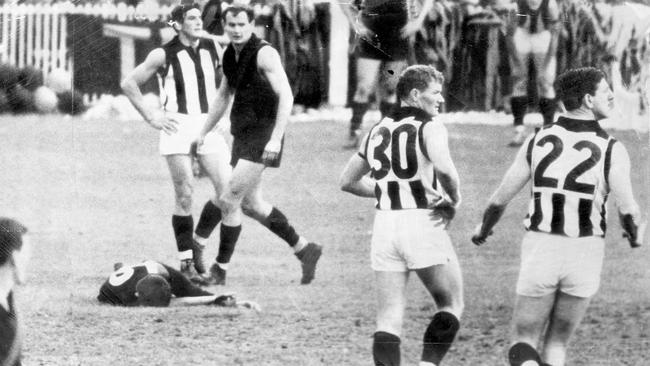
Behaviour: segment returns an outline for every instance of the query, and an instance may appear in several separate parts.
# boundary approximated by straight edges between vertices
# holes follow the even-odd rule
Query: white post
[[[52,11],[51,15],[52,19],[52,36],[50,50],[50,61],[53,69],[55,69],[62,66],[58,64],[59,42],[59,30],[60,14],[58,10],[54,7],[52,7]]]
[[[335,1],[343,1],[341,0],[330,1],[330,14],[331,18],[330,31],[331,31],[330,38],[329,71],[329,98],[328,103],[332,106],[340,107],[345,106],[347,100],[348,78],[348,65],[349,25],[346,16]]]
[[[21,68],[25,66],[26,41],[25,10],[25,5],[17,6],[17,12],[15,20],[17,20],[18,23],[17,28],[18,26],[17,53],[17,65]]]
[[[51,12],[49,8],[44,8],[43,20],[43,33],[42,56],[42,69],[48,72],[51,70],[51,38],[52,34],[51,23]]]
[[[9,22],[10,22],[8,50],[8,60],[9,64],[14,65],[16,64],[16,49],[17,49],[16,45],[17,27],[16,16],[17,16],[15,7],[10,9],[10,13]]]
[[[26,24],[27,30],[26,35],[27,39],[26,48],[26,61],[28,65],[35,65],[34,54],[34,44],[33,40],[34,36],[34,14],[35,10],[33,5],[31,5],[27,8],[26,17]]]
[[[42,7],[38,4],[35,11],[36,13],[34,21],[35,23],[35,34],[34,57],[34,66],[40,69],[43,69],[43,20]]]
[[[63,12],[63,13],[59,14],[61,34],[58,50],[57,59],[58,59],[57,66],[59,68],[66,69],[67,65],[66,58],[67,60],[67,13]]]
[[[5,64],[8,60],[8,54],[9,32],[9,18],[10,20],[9,8],[6,4],[0,8],[2,12],[0,20],[2,25],[2,42],[0,43],[1,51],[1,61]]]

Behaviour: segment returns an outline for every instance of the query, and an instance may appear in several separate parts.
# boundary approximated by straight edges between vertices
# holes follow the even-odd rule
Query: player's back
[[[108,303],[113,305],[126,306],[132,306],[137,305],[136,286],[139,281],[150,273],[160,273],[159,267],[159,263],[151,261],[145,261],[139,264],[131,266],[123,266],[112,273],[100,288],[100,292],[97,299],[101,302]]]
[[[527,158],[531,168],[532,189],[528,215],[524,222],[527,229],[572,237],[604,236],[606,229],[606,218],[605,205],[609,189],[607,177],[611,163],[611,151],[616,140],[611,137],[594,121],[583,121],[560,117],[557,122],[538,131],[528,145]]]
[[[420,209],[427,208],[428,203],[436,196],[437,183],[433,164],[427,155],[423,137],[424,126],[428,123],[433,123],[430,116],[418,109],[409,107],[402,107],[395,112],[392,118],[386,117],[371,129],[368,134],[362,156],[367,161],[371,168],[371,177],[376,181],[375,192],[377,203],[377,208],[383,210]]]

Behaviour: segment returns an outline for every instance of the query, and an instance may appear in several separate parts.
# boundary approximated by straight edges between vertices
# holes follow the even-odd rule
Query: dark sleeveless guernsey
[[[256,143],[265,144],[270,139],[275,123],[279,99],[266,78],[257,69],[257,54],[262,47],[271,45],[267,42],[260,40],[254,33],[242,49],[237,60],[234,47],[230,44],[223,55],[223,69],[230,87],[236,91],[230,117],[231,121],[231,132],[235,139]]]

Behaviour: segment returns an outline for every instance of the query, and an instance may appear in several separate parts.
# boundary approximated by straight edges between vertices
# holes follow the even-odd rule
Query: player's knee
[[[237,208],[237,201],[230,194],[226,193],[224,193],[218,198],[218,202],[217,206],[221,209],[224,214],[227,214],[236,210]]]
[[[371,87],[368,85],[358,85],[355,91],[354,100],[357,102],[367,102],[369,99],[372,92]]]
[[[258,216],[258,207],[254,204],[250,202],[246,201],[244,201],[241,206],[242,212],[245,215],[254,218]]]

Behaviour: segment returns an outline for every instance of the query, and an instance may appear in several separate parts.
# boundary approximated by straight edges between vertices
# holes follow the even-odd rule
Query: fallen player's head
[[[171,288],[169,283],[163,276],[156,274],[150,274],[138,281],[136,285],[136,291],[138,299],[138,305],[143,306],[165,307],[170,305],[171,297]]]

